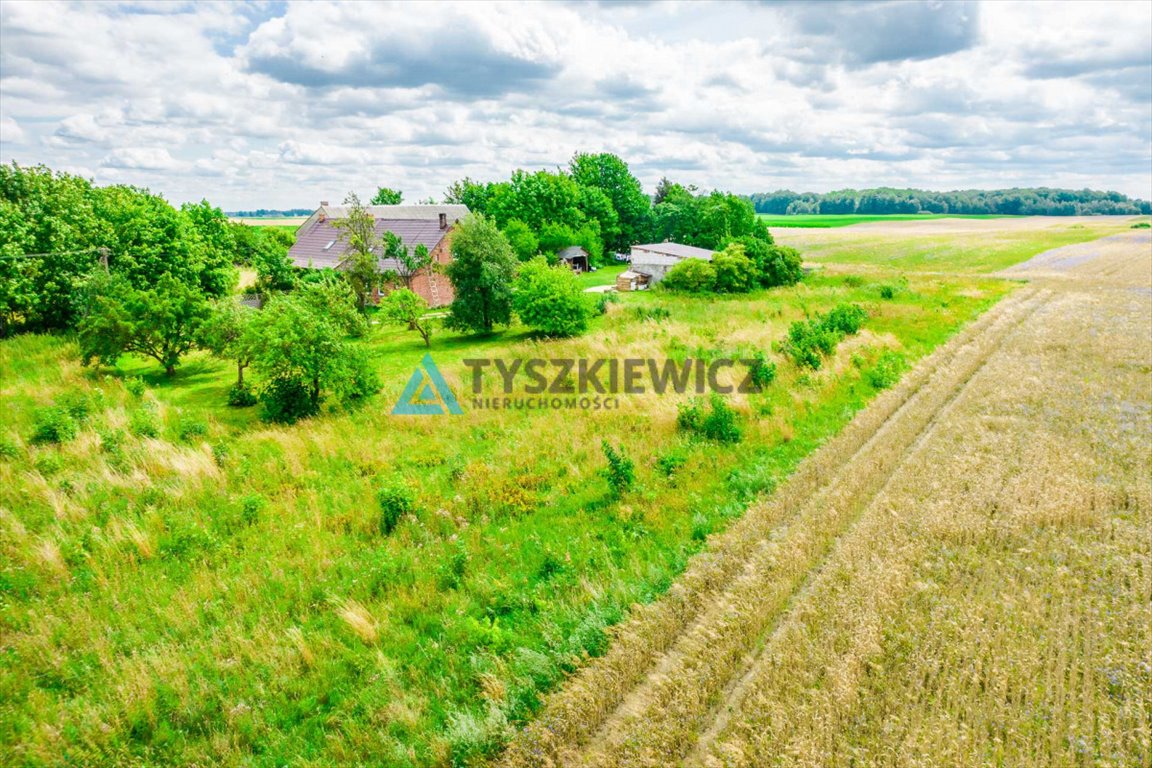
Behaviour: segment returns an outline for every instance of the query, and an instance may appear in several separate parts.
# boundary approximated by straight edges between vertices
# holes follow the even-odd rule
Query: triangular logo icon
[[[448,414],[459,415],[464,412],[429,354],[425,354],[420,366],[414,371],[392,413],[394,415],[439,415]]]

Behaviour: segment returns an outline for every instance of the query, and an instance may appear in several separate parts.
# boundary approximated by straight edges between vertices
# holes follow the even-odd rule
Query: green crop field
[[[870,222],[922,221],[948,218],[963,219],[984,219],[1011,218],[1003,215],[920,214],[897,214],[877,215],[855,214],[810,214],[792,215],[758,214],[758,217],[770,227],[801,228],[835,228]]]
[[[30,764],[73,763],[356,764],[368,754],[386,764],[432,765],[488,754],[537,709],[542,694],[607,646],[610,626],[666,590],[696,551],[840,428],[877,393],[876,366],[914,363],[1013,288],[994,279],[839,275],[834,270],[789,288],[730,298],[692,298],[656,292],[626,295],[580,339],[543,343],[519,327],[481,340],[442,332],[433,339],[432,356],[465,405],[461,416],[396,417],[389,412],[425,350],[415,333],[378,329],[364,342],[386,386],[356,410],[332,412],[290,428],[265,425],[254,410],[225,407],[232,366],[195,353],[171,380],[149,361],[126,356],[115,369],[85,370],[69,337],[27,335],[0,342],[0,377],[6,406],[0,472],[0,579],[5,652],[0,667],[2,749]],[[746,437],[734,447],[687,438],[676,430],[677,407],[688,396],[622,395],[618,411],[483,411],[465,397],[464,357],[746,357],[759,350],[778,363],[780,375],[764,394],[734,396]],[[869,314],[862,333],[845,341],[821,371],[803,373],[771,350],[792,321],[844,302],[858,302]],[[36,413],[51,402],[84,402],[85,424],[76,440],[57,446],[31,443]],[[393,480],[409,484],[418,504],[390,535],[381,534],[376,488]],[[604,477],[603,439],[620,448],[636,463],[637,488],[615,499]],[[141,376],[147,391],[135,396],[125,384]]]

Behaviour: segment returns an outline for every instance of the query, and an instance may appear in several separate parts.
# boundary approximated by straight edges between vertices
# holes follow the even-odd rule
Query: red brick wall
[[[432,308],[448,306],[455,296],[451,282],[442,270],[452,259],[450,249],[450,243],[453,231],[451,227],[440,242],[430,253],[434,264],[438,265],[438,269],[433,271],[422,270],[412,277],[412,290],[423,298]],[[378,301],[381,292],[375,291],[374,298]],[[434,296],[431,284],[434,280],[436,287]],[[385,287],[384,294],[389,291]]]

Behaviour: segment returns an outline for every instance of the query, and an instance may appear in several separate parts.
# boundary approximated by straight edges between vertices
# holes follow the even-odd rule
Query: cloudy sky
[[[848,186],[901,185],[940,189],[1039,185],[1108,188],[1146,198],[1152,195],[1152,3],[877,2],[838,5],[785,2],[539,4],[485,3],[57,3],[4,0],[0,4],[0,162],[44,163],[105,182],[145,185],[176,202],[205,197],[227,209],[310,206],[382,184],[402,188],[408,200],[440,195],[454,178],[503,179],[514,169],[563,166],[574,151],[612,151],[625,158],[650,191],[660,177],[746,193],[781,188],[822,191]]]

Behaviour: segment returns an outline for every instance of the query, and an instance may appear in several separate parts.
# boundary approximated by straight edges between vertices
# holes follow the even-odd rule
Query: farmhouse
[[[465,205],[392,205],[368,206],[367,210],[374,217],[376,234],[381,237],[386,230],[398,236],[409,251],[422,244],[428,249],[435,264],[444,265],[452,259],[449,247],[454,224],[470,213]],[[335,222],[348,217],[348,208],[323,203],[297,230],[296,241],[288,253],[291,260],[296,267],[320,269],[341,269],[346,259],[348,249]],[[431,307],[445,306],[453,300],[453,288],[446,275],[422,269],[412,280],[412,290],[424,298]],[[395,260],[380,258],[381,271],[397,271]]]
[[[589,254],[585,249],[579,246],[570,246],[561,250],[556,254],[560,262],[568,266],[578,273],[588,271],[589,265]]]
[[[654,284],[660,281],[672,267],[685,259],[692,258],[711,261],[714,254],[712,250],[671,242],[666,242],[631,246],[631,266],[626,274],[633,273],[647,276],[650,283]]]

